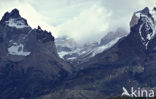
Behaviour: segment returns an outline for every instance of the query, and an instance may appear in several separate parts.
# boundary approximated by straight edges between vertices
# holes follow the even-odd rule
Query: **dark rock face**
[[[47,31],[44,31],[36,30],[37,34],[37,39],[42,41],[44,43],[51,41],[54,41],[54,37],[50,34],[52,33],[48,33]]]
[[[19,15],[19,10],[15,9],[10,12],[11,13],[8,12],[5,14],[0,22],[0,49],[1,47],[0,54],[0,98],[5,99],[22,99],[20,98],[29,99],[33,99],[36,97],[46,93],[55,89],[56,86],[60,84],[63,79],[71,72],[72,68],[66,63],[61,59],[58,56],[54,42],[54,38],[51,34],[50,32],[45,31],[40,28],[36,29],[30,29],[32,28],[28,25],[26,20]]]
[[[140,12],[146,15],[150,16],[149,10],[150,11],[148,7],[146,7],[142,10],[138,12]]]

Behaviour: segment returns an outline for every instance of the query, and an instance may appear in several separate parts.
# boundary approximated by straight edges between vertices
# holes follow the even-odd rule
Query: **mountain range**
[[[0,22],[0,90],[0,97],[3,99],[104,99],[112,97],[121,95],[122,91],[122,87],[126,87],[127,89],[131,87],[136,87],[152,88],[156,91],[156,77],[155,79],[156,71],[156,35],[156,7],[151,10],[147,7],[142,10],[135,12],[131,20],[130,25],[130,32],[128,35],[124,35],[124,31],[120,31],[120,35],[113,36],[109,37],[112,33],[108,33],[108,35],[102,39],[100,43],[92,43],[84,45],[82,48],[77,48],[76,44],[73,40],[66,37],[55,39],[52,35],[52,33],[42,29],[39,25],[37,29],[33,29],[28,25],[27,20],[21,17],[17,9],[5,13]],[[58,56],[62,56],[61,58]]]
[[[124,29],[120,28],[118,28],[115,32],[111,32],[107,33],[107,35],[102,38],[101,38],[100,42],[96,41],[92,42],[89,42],[85,44],[82,46],[78,46],[78,45],[75,40],[69,37],[65,36],[57,38],[56,38],[55,42],[58,53],[61,58],[70,63],[74,65],[82,63],[87,61],[91,58],[100,53],[108,49],[114,45],[114,44],[118,42],[118,40],[128,34]]]

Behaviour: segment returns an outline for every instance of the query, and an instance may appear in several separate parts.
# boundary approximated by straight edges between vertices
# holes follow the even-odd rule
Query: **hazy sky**
[[[156,0],[0,0],[0,16],[1,18],[6,11],[10,11],[15,8],[19,8],[21,16],[28,20],[29,25],[33,27],[34,28],[40,25],[42,28],[52,32],[52,33],[55,37],[59,37],[64,35],[68,35],[70,37],[74,38],[77,42],[82,43],[90,41],[94,41],[98,40],[105,35],[110,31],[114,31],[116,29],[120,27],[122,27],[129,31],[129,23],[134,12],[142,9],[146,6],[153,8],[156,4]]]

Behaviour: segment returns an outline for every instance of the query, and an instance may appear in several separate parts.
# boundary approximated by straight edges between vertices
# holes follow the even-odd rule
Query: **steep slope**
[[[121,39],[120,40],[113,48],[106,52],[101,53],[103,54],[98,55],[94,58],[91,60],[96,60],[97,56],[98,58],[99,56],[98,61],[100,57],[102,62],[96,62],[97,63],[103,63],[107,64],[109,63],[114,64],[112,63],[119,64],[128,64],[139,63],[139,64],[143,62],[147,57],[148,52],[149,52],[153,51],[156,45],[155,42],[155,31],[156,27],[155,25],[154,16],[150,14],[150,12],[148,8],[146,8],[142,10],[135,13],[132,19],[130,24],[131,28],[131,31],[129,35],[128,36]],[[135,24],[132,25],[132,21],[133,21],[136,20]],[[137,15],[140,14],[140,16]],[[136,17],[135,19],[133,18]],[[153,10],[154,12],[154,9]]]
[[[72,68],[61,59],[59,57],[56,50],[54,42],[54,37],[50,34],[52,33],[42,30],[39,26],[38,29],[32,29],[28,24],[26,20],[20,16],[19,11],[15,9],[10,12],[5,13],[5,14],[0,22],[0,49],[1,47],[0,54],[0,98],[5,99],[30,99],[45,93],[55,88],[58,83],[64,78],[67,74],[71,72]]]
[[[156,25],[155,16],[156,8],[155,8],[151,11],[147,8],[144,9],[140,11],[136,12],[135,12],[130,23],[130,28],[131,30],[129,35],[121,39],[112,47],[110,49],[103,52],[97,55],[86,62],[78,65],[78,69],[76,73],[69,77],[70,80],[64,82],[60,89],[56,90],[55,92],[41,97],[40,99],[46,99],[46,97],[48,97],[58,99],[64,99],[68,98],[75,99],[79,99],[83,98],[88,99],[105,99],[109,97],[112,97],[121,95],[122,91],[122,87],[124,87],[128,89],[132,87],[138,88],[151,88],[155,90],[156,90],[156,81],[155,77],[156,71],[156,55],[155,51],[156,43],[155,38],[156,40],[155,31],[156,27],[154,26]],[[63,94],[60,93],[65,93]]]
[[[128,31],[127,33],[123,28],[119,28],[115,30],[115,31],[107,33],[107,35],[102,38],[100,42],[100,45],[104,45],[117,38],[118,36],[120,38],[125,36],[128,35]]]

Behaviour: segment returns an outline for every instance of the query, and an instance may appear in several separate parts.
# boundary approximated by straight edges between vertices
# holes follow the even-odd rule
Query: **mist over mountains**
[[[130,23],[130,33],[126,33],[123,29],[119,29],[113,33],[110,31],[107,36],[101,37],[101,42],[96,42],[85,44],[79,48],[74,40],[74,39],[66,37],[58,38],[55,39],[51,32],[44,30],[39,26],[34,29],[30,27],[26,19],[21,16],[18,9],[14,9],[10,12],[6,12],[2,18],[0,22],[0,91],[0,98],[5,99],[73,99],[93,99],[97,98],[99,99],[108,98],[121,95],[122,91],[122,87],[130,88],[131,86],[136,87],[153,88],[155,91],[156,81],[155,77],[156,71],[156,61],[156,18],[156,8],[150,9],[147,7],[142,10],[134,12],[133,16]]]
[[[10,11],[15,8],[19,9],[22,16],[22,17],[26,18],[29,24],[32,28],[36,28],[39,24],[41,26],[43,30],[51,31],[53,36],[57,38],[62,36],[65,35],[69,37],[74,39],[81,46],[88,42],[99,41],[103,37],[109,32],[113,31],[113,32],[120,27],[121,27],[125,29],[128,34],[130,30],[129,25],[129,23],[134,12],[139,10],[147,6],[152,9],[156,4],[156,0],[127,0],[129,1],[121,0],[116,1],[112,0],[80,0],[64,0],[60,1],[56,0],[46,0],[46,2],[43,0],[0,0],[1,1],[0,8],[0,19],[6,11]]]
[[[61,38],[56,38],[55,42],[58,53],[61,58],[73,64],[77,64],[82,63],[86,61],[92,57],[96,56],[95,55],[100,53],[104,51],[105,50],[109,49],[111,47],[116,43],[117,43],[119,39],[129,34],[124,30],[125,29],[120,28],[115,31],[116,32],[111,32],[107,33],[107,35],[102,38],[101,39],[99,43],[99,41],[89,42],[81,46],[73,39],[66,36],[60,37]]]

